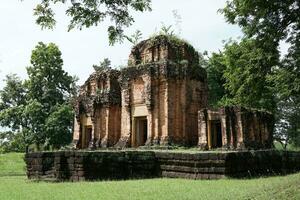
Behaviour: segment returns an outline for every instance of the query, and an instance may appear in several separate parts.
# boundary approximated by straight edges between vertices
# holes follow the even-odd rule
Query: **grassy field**
[[[19,153],[11,153],[7,154],[0,154],[0,177],[7,176],[24,176],[25,174],[25,163],[23,159],[23,154]]]
[[[25,199],[36,200],[53,199],[57,200],[61,199],[82,200],[86,199],[90,200],[97,199],[121,199],[153,199],[157,200],[164,199],[168,199],[173,200],[178,199],[182,200],[187,199],[290,199],[300,199],[300,173],[286,176],[252,179],[247,179],[241,180],[235,179],[215,180],[211,181],[176,179],[153,179],[139,180],[94,182],[62,183],[32,182],[26,179],[24,169],[23,154],[6,154],[0,156],[0,199],[6,200],[15,199]]]

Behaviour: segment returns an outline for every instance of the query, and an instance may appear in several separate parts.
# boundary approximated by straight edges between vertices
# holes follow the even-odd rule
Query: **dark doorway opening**
[[[213,120],[215,121],[211,121],[211,134],[212,148],[221,148],[222,146],[222,133],[221,124],[220,120]]]
[[[147,140],[148,132],[148,128],[147,117],[136,117],[135,120],[135,137],[134,146],[136,147],[140,146],[144,146]]]
[[[83,148],[88,148],[89,146],[90,140],[91,142],[92,134],[92,127],[90,126],[86,126],[85,128],[85,132],[84,143]]]

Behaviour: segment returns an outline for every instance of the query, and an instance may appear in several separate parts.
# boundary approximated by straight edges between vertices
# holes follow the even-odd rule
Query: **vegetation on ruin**
[[[139,30],[136,30],[136,32],[130,36],[125,36],[128,41],[134,45],[132,49],[140,48],[140,46],[142,46],[146,43],[148,47],[155,46],[162,44],[167,44],[175,50],[177,50],[183,47],[186,47],[187,51],[192,52],[197,52],[193,46],[188,41],[183,38],[180,37],[181,27],[180,22],[181,24],[181,17],[177,12],[175,9],[173,12],[173,16],[175,20],[175,24],[177,28],[177,34],[174,28],[174,25],[165,25],[163,22],[162,24],[159,31],[152,34],[150,37],[143,41],[141,41],[143,37],[143,33]]]
[[[156,47],[160,45],[167,45],[175,55],[172,59],[168,60],[169,66],[171,66],[168,70],[177,72],[172,74],[178,75],[178,77],[182,77],[183,74],[188,74],[191,79],[201,80],[202,81],[206,80],[206,70],[202,67],[206,66],[201,62],[206,62],[201,53],[197,52],[193,46],[186,40],[182,38],[177,34],[175,32],[172,25],[167,26],[163,23],[160,31],[153,34],[148,39],[141,41],[142,37],[142,33],[138,30],[134,34],[129,37],[125,38],[134,45],[131,52],[134,56],[137,63],[141,63],[140,57],[141,51],[145,46],[148,48]],[[166,61],[159,61],[154,64],[152,63],[140,64],[132,63],[129,59],[128,65],[129,69],[127,68],[121,68],[122,71],[125,76],[123,79],[124,80],[128,79],[127,75],[133,77],[142,72],[151,71],[150,69],[151,67],[155,71],[157,66],[155,64]],[[182,59],[182,55],[183,49],[191,56],[190,60],[186,60]],[[181,17],[175,12],[174,16],[176,19]],[[140,69],[138,70],[130,69],[130,67],[136,67]],[[176,20],[176,25],[179,26],[180,21]],[[178,64],[182,68],[177,68]],[[172,68],[174,64],[175,68]]]
[[[97,72],[103,71],[109,69],[110,69],[111,65],[111,61],[107,58],[103,59],[103,61],[100,61],[99,65],[93,65],[94,70]]]
[[[139,49],[141,46],[146,45],[150,47],[157,46],[163,44],[165,44],[172,48],[172,50],[176,55],[174,59],[168,61],[172,67],[172,64],[181,65],[186,71],[190,76],[190,78],[200,80],[206,80],[206,71],[202,68],[206,66],[201,62],[205,61],[202,54],[196,51],[194,47],[187,41],[183,39],[179,36],[175,34],[175,32],[170,24],[170,26],[162,26],[161,31],[152,35],[149,39],[143,41],[134,46],[132,52],[134,54],[140,54]],[[188,53],[193,54],[191,60],[182,60],[182,51],[183,47]],[[132,63],[128,63],[129,67],[136,66]],[[199,59],[200,56],[201,61],[198,63]],[[151,67],[151,65],[147,67]]]
[[[131,199],[200,199],[300,199],[300,173],[286,176],[271,177],[265,178],[243,179],[204,180],[168,179],[147,179],[137,180],[115,181],[89,182],[78,182],[74,183],[68,182],[61,183],[35,182],[26,179],[24,167],[23,154],[9,153],[11,154],[0,154],[0,183],[1,199],[28,199],[32,200],[37,199],[79,199]]]
[[[172,25],[166,26],[167,25],[163,25],[158,33],[154,33],[151,37],[144,42],[147,42],[149,46],[154,46],[159,44],[166,43],[171,46],[174,50],[179,49],[182,47],[186,47],[188,52],[195,52],[196,54],[196,51],[192,45],[186,40],[180,37],[179,35],[175,34],[175,30],[174,30]]]

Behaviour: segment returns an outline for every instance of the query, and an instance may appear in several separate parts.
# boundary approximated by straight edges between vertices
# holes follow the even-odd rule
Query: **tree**
[[[26,113],[31,121],[31,131],[33,131],[37,145],[44,144],[47,140],[51,146],[52,145],[58,146],[58,142],[54,137],[63,138],[67,128],[70,133],[72,125],[71,120],[68,121],[64,120],[65,124],[57,123],[57,129],[62,131],[57,134],[53,134],[52,129],[47,126],[48,118],[53,118],[53,112],[58,112],[61,105],[68,105],[71,110],[71,104],[66,104],[75,93],[75,79],[62,69],[63,61],[61,58],[61,53],[59,49],[55,44],[51,43],[47,45],[40,42],[32,52],[31,61],[31,66],[27,68],[28,78],[26,82],[26,86],[28,89],[28,96],[31,101],[27,104]],[[61,145],[65,144],[65,140],[63,140]],[[61,112],[61,114],[67,114],[62,112]],[[64,117],[70,117],[68,115]]]
[[[0,132],[0,153],[3,152],[24,152],[26,149],[26,145],[22,134],[18,132],[8,131],[3,131],[5,132]]]
[[[219,106],[220,104],[221,99],[225,96],[226,92],[225,87],[224,89],[225,81],[223,75],[226,68],[225,62],[225,58],[224,53],[221,52],[217,53],[213,53],[211,57],[209,58],[207,68],[206,67],[208,79],[209,95],[209,100],[210,106],[215,107]]]
[[[277,51],[267,51],[258,45],[255,40],[248,39],[244,39],[240,42],[234,41],[230,41],[225,44],[223,52],[215,53],[210,57],[207,70],[208,74],[208,81],[210,92],[210,101],[212,102],[212,106],[240,105],[246,107],[265,109],[274,112],[275,108],[274,96],[270,88],[270,84],[268,77],[271,72],[273,67],[277,60],[278,56]]]
[[[66,11],[67,16],[71,17],[70,24],[69,22],[68,31],[78,27],[81,31],[82,28],[88,28],[92,26],[96,26],[108,18],[114,24],[108,27],[109,40],[111,45],[118,41],[122,41],[124,37],[124,28],[130,26],[135,21],[130,13],[132,11],[144,12],[145,11],[151,10],[151,0],[107,0],[76,0],[78,1],[70,0],[42,0],[36,7],[34,10],[34,15],[37,16],[36,23],[43,28],[54,28],[56,21],[54,17],[55,14],[52,8],[56,3],[68,4],[69,6]]]
[[[287,54],[282,61],[280,65],[278,64],[281,68],[278,75],[281,79],[279,83],[281,88],[280,93],[286,94],[286,88],[290,87],[293,94],[300,95],[300,89],[298,86],[300,81],[298,77],[300,77],[300,4],[299,0],[274,0],[270,1],[258,0],[251,1],[243,0],[232,0],[227,2],[226,7],[221,10],[228,22],[233,24],[237,24],[241,27],[248,38],[252,38],[258,41],[262,45],[266,44],[275,49],[277,49],[280,41],[284,41],[290,44],[290,47]]]
[[[0,93],[0,125],[10,128],[15,134],[16,139],[21,134],[27,151],[30,144],[35,144],[37,148],[50,146],[57,148],[65,145],[70,142],[71,138],[73,113],[70,102],[71,98],[75,94],[76,90],[75,83],[76,79],[62,69],[63,63],[61,56],[61,52],[55,44],[51,43],[47,45],[40,42],[32,52],[31,61],[31,65],[27,69],[28,79],[23,82],[19,78],[14,75],[7,76],[6,85]]]
[[[273,44],[273,48],[277,49],[280,41],[284,40],[290,44],[290,47],[287,54],[283,60],[281,65],[282,69],[278,71],[281,78],[285,75],[288,75],[284,79],[290,77],[288,76],[293,75],[291,81],[284,81],[282,78],[280,84],[284,87],[292,87],[293,89],[293,93],[300,94],[300,88],[294,86],[299,84],[300,66],[300,58],[299,54],[300,50],[300,2],[297,0],[288,0],[284,1],[278,0],[267,1],[259,0],[252,1],[242,0],[231,0],[233,1],[228,1],[226,7],[221,10],[229,23],[237,24],[243,28],[243,30],[247,37],[257,39],[261,44],[266,43],[267,45],[270,40]],[[283,94],[287,92],[283,87]]]
[[[72,131],[71,126],[73,122],[74,113],[72,108],[68,103],[64,103],[66,104],[58,105],[53,107],[50,114],[46,120],[45,126],[48,140],[46,145],[49,145],[56,149],[61,148],[59,147],[64,146],[70,144],[72,137]]]
[[[44,118],[48,115],[44,112],[42,104],[36,100],[32,99],[30,99],[25,103],[23,111],[21,115],[27,125],[25,130],[22,130],[29,134],[30,136],[30,144],[35,144],[37,149],[39,150],[41,146],[44,142],[46,138],[46,134],[44,130]]]
[[[300,116],[296,113],[292,112],[298,112],[300,97],[300,28],[300,0],[274,0],[270,1],[258,0],[251,1],[245,0],[232,0],[227,2],[226,7],[221,10],[228,22],[233,24],[237,24],[241,27],[248,38],[253,38],[259,43],[264,46],[269,46],[269,47],[277,50],[281,40],[287,42],[290,46],[287,53],[282,60],[278,61],[277,66],[269,77],[272,82],[273,87],[273,91],[276,96],[278,104],[277,115],[277,130],[281,130],[282,135],[277,138],[283,138],[292,141],[290,136],[297,133],[299,139],[299,126]]]
[[[300,4],[299,0],[273,0],[269,1],[261,0],[255,0],[251,1],[245,0],[231,0],[227,2],[225,8],[221,10],[228,22],[233,24],[237,24],[242,27],[245,34],[249,37],[264,41],[273,40],[271,41],[278,42],[286,39],[289,41],[293,41],[299,35],[300,23]]]
[[[223,75],[225,82],[224,86],[228,93],[224,98],[225,102],[233,103],[241,106],[265,109],[273,112],[275,108],[273,93],[269,88],[270,84],[267,78],[271,72],[272,68],[276,63],[278,56],[277,52],[267,51],[258,45],[255,40],[243,39],[240,43],[236,42],[230,42],[225,45],[225,62],[226,68]]]
[[[299,99],[296,99],[291,98],[285,101],[279,101],[278,103],[277,120],[274,138],[276,141],[280,142],[284,149],[287,149],[287,145],[290,144],[294,146],[300,146],[300,120],[299,122],[300,116],[300,102],[294,102]]]
[[[8,127],[12,131],[7,131],[2,133],[2,139],[6,138],[6,143],[7,149],[10,149],[10,145],[17,137],[19,142],[23,141],[22,142],[24,147],[27,152],[28,148],[32,141],[31,140],[30,133],[26,131],[28,126],[27,122],[28,121],[24,119],[23,114],[26,102],[26,97],[27,91],[22,80],[14,74],[10,75],[7,75],[5,80],[6,86],[0,92],[0,126],[4,127]]]
[[[299,45],[290,48],[289,53],[281,62],[281,66],[275,69],[273,73],[269,78],[273,83],[273,87],[274,93],[276,93],[278,105],[277,114],[277,118],[275,139],[281,143],[285,149],[289,143],[295,146],[300,146],[300,86],[300,60],[298,59],[300,55]]]
[[[61,57],[61,53],[59,49],[55,44],[51,43],[47,45],[41,42],[40,41],[32,52],[31,59],[31,66],[27,68],[28,79],[26,82],[26,86],[28,89],[30,98],[35,99],[46,107],[46,110],[51,110],[49,109],[57,104],[61,104],[65,102],[66,98],[68,98],[74,94],[74,78],[62,69],[63,61]]]

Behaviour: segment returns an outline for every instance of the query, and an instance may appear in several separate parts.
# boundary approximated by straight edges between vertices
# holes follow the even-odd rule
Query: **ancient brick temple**
[[[236,149],[255,148],[253,149],[271,148],[273,141],[272,132],[273,134],[274,120],[273,115],[267,112],[262,112],[257,110],[251,109],[247,109],[240,107],[225,107],[217,110],[201,109],[198,116],[199,124],[199,136],[198,145],[203,149],[208,149],[224,147],[222,148]]]
[[[270,147],[272,140],[273,122],[272,115],[258,111],[254,112],[239,108],[225,108],[215,111],[207,109],[208,88],[206,72],[199,64],[199,55],[192,46],[185,42],[176,38],[164,36],[158,36],[141,42],[133,48],[129,57],[128,67],[119,70],[108,68],[104,68],[93,73],[81,88],[75,106],[76,113],[73,139],[78,149],[90,148],[156,146],[174,145],[199,146],[204,149],[223,147],[234,148],[255,148]]]

